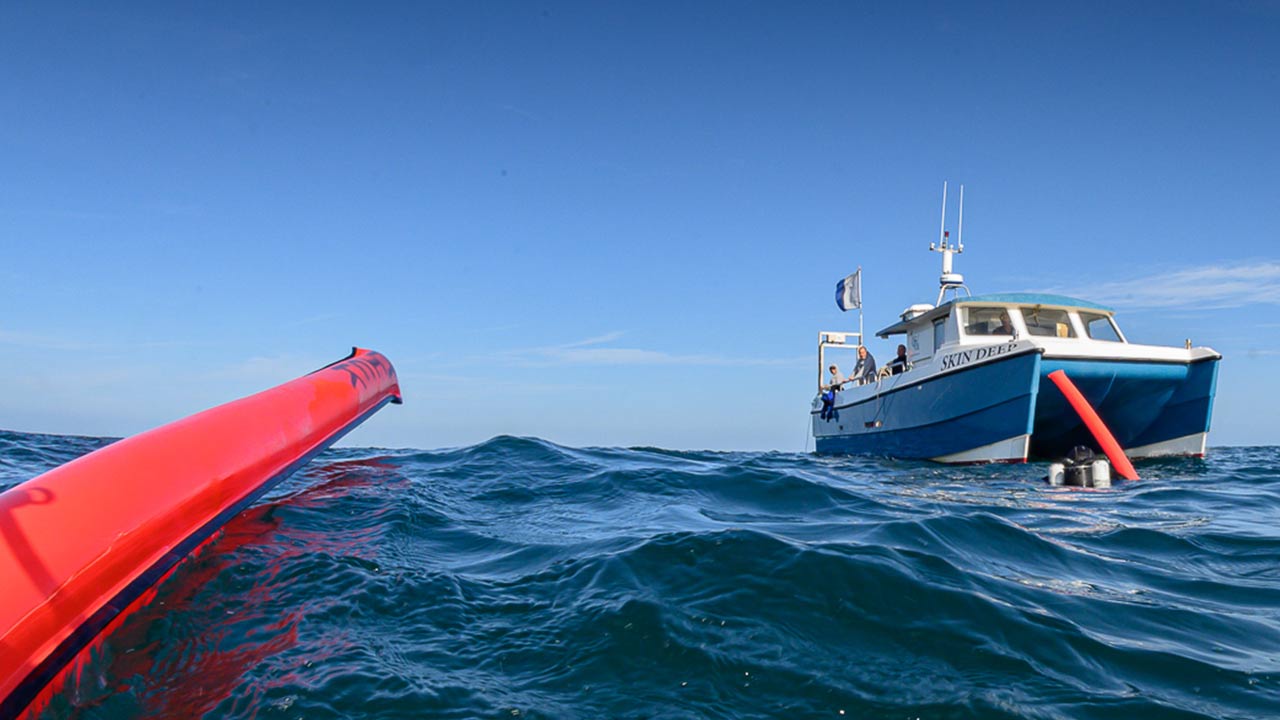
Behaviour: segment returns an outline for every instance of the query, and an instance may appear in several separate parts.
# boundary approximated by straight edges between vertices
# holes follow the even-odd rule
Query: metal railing
[[[820,392],[824,383],[824,373],[826,369],[825,352],[828,347],[855,348],[862,345],[862,332],[821,331],[819,335],[818,352],[818,387]],[[857,338],[856,345],[848,342],[848,338]]]

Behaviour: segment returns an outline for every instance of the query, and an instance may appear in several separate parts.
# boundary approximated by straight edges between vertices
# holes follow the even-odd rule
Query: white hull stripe
[[[1025,461],[1029,452],[1030,434],[1025,434],[961,452],[938,456],[930,459],[943,463],[971,463],[1013,461]]]
[[[1205,454],[1207,439],[1207,431],[1133,448],[1125,449],[1125,454],[1132,458],[1139,457],[1177,456],[1194,455],[1201,456]]]

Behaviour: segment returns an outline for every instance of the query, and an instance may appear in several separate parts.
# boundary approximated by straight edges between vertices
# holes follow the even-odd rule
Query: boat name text
[[[1016,346],[1012,343],[982,347],[951,354],[943,357],[941,367],[944,371],[989,358],[1010,353]]]

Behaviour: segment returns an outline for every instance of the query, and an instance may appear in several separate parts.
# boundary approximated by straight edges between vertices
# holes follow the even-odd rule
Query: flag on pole
[[[861,295],[860,278],[861,268],[855,272],[837,283],[835,297],[838,307],[843,311],[861,308]]]

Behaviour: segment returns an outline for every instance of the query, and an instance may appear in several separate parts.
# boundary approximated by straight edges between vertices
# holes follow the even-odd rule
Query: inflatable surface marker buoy
[[[114,443],[0,493],[0,719],[7,720],[42,708],[70,669],[124,617],[148,601],[158,583],[229,520],[387,403],[401,402],[396,372],[388,359],[377,352],[356,348],[350,356],[292,381]]]
[[[1082,420],[1089,431],[1093,434],[1099,445],[1119,475],[1126,480],[1138,480],[1139,476],[1112,433],[1083,395],[1062,369],[1050,373],[1048,377],[1059,389]]]

